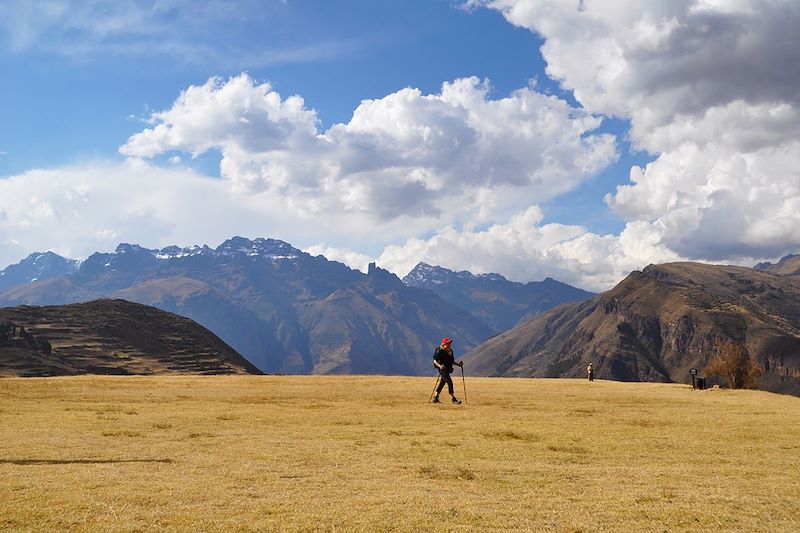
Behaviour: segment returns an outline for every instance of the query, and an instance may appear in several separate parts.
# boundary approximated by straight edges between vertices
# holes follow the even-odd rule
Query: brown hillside
[[[593,362],[596,377],[626,381],[689,382],[691,368],[703,369],[720,343],[730,341],[744,345],[749,353],[766,371],[759,385],[768,390],[800,394],[800,280],[746,268],[688,263],[673,263],[664,265],[652,265],[640,272],[636,271],[611,290],[581,303],[563,305],[489,340],[464,356],[473,372],[483,375],[552,377],[584,377],[589,361]]]
[[[57,306],[0,308],[0,376],[42,376],[88,374],[151,374],[174,373],[203,374],[235,374],[260,373],[256,368],[212,333],[189,319],[150,307],[122,300],[96,300],[91,302]]]

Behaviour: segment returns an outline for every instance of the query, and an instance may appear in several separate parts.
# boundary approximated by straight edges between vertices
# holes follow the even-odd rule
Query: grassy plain
[[[0,379],[0,530],[223,530],[416,531],[519,530],[564,532],[621,531],[800,531],[800,398],[750,391],[692,391],[688,386],[568,380],[468,379],[468,405],[427,404],[434,378],[233,376],[229,377],[97,377]]]

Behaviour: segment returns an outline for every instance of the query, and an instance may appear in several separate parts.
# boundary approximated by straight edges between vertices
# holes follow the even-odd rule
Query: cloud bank
[[[546,40],[541,51],[547,63],[547,73],[569,89],[588,112],[631,119],[630,137],[634,145],[659,157],[644,168],[632,167],[629,182],[605,198],[608,204],[631,224],[646,224],[659,234],[662,247],[688,258],[722,261],[775,256],[800,249],[800,134],[800,92],[800,48],[796,44],[796,28],[800,26],[800,4],[790,0],[683,0],[674,2],[644,3],[630,1],[557,3],[534,0],[494,0],[480,3],[500,11],[511,23],[534,31]]]
[[[265,193],[255,194],[238,190],[228,181],[203,176],[178,164],[166,168],[138,160],[100,161],[68,167],[34,170],[0,180],[0,269],[19,260],[31,252],[51,250],[67,257],[84,258],[96,251],[111,251],[121,242],[137,243],[150,248],[178,245],[207,244],[215,246],[233,235],[249,237],[269,236],[286,240],[299,247],[309,247],[322,241],[347,245],[354,241],[369,249],[381,250],[388,239],[400,239],[412,229],[376,224],[371,225],[333,213],[314,217],[302,217],[281,199]],[[358,268],[365,267],[364,256],[346,253],[332,257]],[[335,250],[331,246],[319,245],[321,250]],[[342,234],[353,241],[342,241]]]
[[[647,225],[631,224],[618,236],[593,234],[580,226],[551,223],[541,225],[542,213],[539,207],[532,206],[523,212],[515,215],[506,223],[495,224],[485,230],[458,230],[452,227],[443,228],[429,239],[412,239],[401,246],[388,246],[378,259],[379,264],[388,266],[396,272],[404,274],[414,267],[419,260],[457,270],[465,269],[475,273],[497,272],[513,280],[539,280],[549,277],[592,290],[601,291],[613,286],[626,274],[644,264],[677,260],[681,258],[659,246],[657,234]]]
[[[139,163],[97,162],[92,164],[48,170],[36,170],[0,180],[0,243],[6,247],[0,249],[0,259],[6,263],[15,262],[22,257],[19,253],[12,255],[13,251],[24,247],[25,252],[51,250],[67,257],[83,258],[96,251],[111,251],[120,241],[137,242],[150,246],[218,242],[229,236],[233,228],[229,221],[236,220],[266,229],[271,226],[280,227],[269,215],[270,209],[262,209],[230,192],[224,183],[199,176],[190,171],[177,169],[169,170]]]

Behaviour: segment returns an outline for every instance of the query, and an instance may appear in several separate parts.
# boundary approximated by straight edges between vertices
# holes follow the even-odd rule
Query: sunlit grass
[[[749,391],[693,391],[687,386],[562,380],[467,379],[469,405],[427,404],[434,379],[391,377],[235,377],[91,377],[0,380],[0,529],[47,530],[297,530],[430,531],[496,529],[547,531],[800,531],[800,398]]]

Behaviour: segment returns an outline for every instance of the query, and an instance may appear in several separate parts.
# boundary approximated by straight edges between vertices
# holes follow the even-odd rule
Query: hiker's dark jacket
[[[436,350],[434,354],[433,360],[444,367],[439,371],[442,373],[449,374],[453,372],[453,366],[455,362],[454,355],[452,349],[445,349],[440,346]]]

